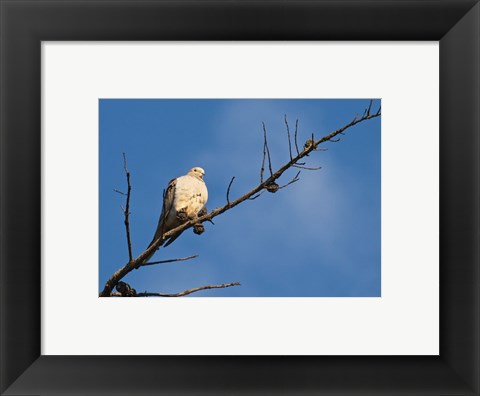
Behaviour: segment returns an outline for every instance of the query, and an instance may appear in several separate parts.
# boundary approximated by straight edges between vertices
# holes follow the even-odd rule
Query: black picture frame
[[[480,7],[478,0],[430,0],[244,1],[173,1],[114,0],[106,1],[72,0],[0,0],[1,24],[1,156],[0,247],[1,317],[0,391],[5,395],[130,395],[269,394],[296,395],[331,394],[480,395],[479,260],[479,104]],[[50,40],[399,40],[436,40],[440,45],[440,356],[40,356],[41,327],[40,300],[41,249],[41,42]],[[129,335],[141,332],[141,326],[122,326],[110,323],[98,323],[98,331],[121,331]]]

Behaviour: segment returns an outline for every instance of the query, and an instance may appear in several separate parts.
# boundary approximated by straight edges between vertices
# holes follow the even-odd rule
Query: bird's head
[[[202,180],[203,180],[203,176],[205,175],[205,170],[199,167],[194,167],[187,173],[190,175],[198,178]]]

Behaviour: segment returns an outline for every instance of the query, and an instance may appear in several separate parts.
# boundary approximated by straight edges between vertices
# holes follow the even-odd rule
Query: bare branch
[[[110,296],[114,288],[123,277],[134,269],[136,265],[140,265],[166,240],[174,235],[194,226],[195,223],[209,221],[245,201],[254,199],[269,186],[282,176],[284,172],[298,163],[303,158],[307,156],[313,151],[317,149],[320,144],[330,141],[338,135],[357,124],[380,116],[381,112],[377,110],[377,113],[364,116],[359,119],[353,121],[313,142],[306,147],[295,157],[282,166],[268,178],[245,194],[221,207],[214,209],[209,213],[195,219],[190,220],[175,228],[163,234],[158,238],[143,252],[139,256],[116,271],[105,284],[103,291],[98,294],[101,296]]]
[[[260,183],[263,183],[264,169],[265,162],[266,156],[266,138],[265,129],[264,131],[264,137],[263,154],[262,163],[260,173]]]
[[[292,159],[292,151],[291,142],[290,131],[288,122],[287,117],[287,116],[285,113],[284,119],[287,131],[288,140],[289,150],[289,155],[291,161]]]
[[[227,203],[228,204],[230,203],[229,196],[231,186],[235,178],[235,177],[234,175],[231,179],[231,180],[228,186],[226,195]]]
[[[295,164],[291,166],[301,169],[308,170],[319,170],[323,168],[321,167],[308,167]]]
[[[116,189],[113,189],[113,191],[119,194],[126,196],[126,195],[128,195],[123,192]]]
[[[116,286],[117,292],[113,292],[109,295],[112,297],[154,297],[179,297],[187,295],[203,290],[225,288],[242,285],[239,282],[234,282],[225,284],[215,285],[208,285],[190,289],[177,293],[149,293],[147,292],[139,293],[127,283],[123,282],[119,282]]]
[[[267,140],[267,134],[265,124],[266,123],[262,122],[264,134],[264,147],[266,150],[270,174],[271,177],[273,173],[272,168],[270,153]]]
[[[298,124],[298,120],[297,118],[295,128],[294,139],[297,155],[298,157],[299,153],[298,142],[297,138]]]
[[[267,184],[280,178],[285,171],[297,163],[301,159],[305,157],[313,151],[317,149],[319,145],[328,141],[344,131],[361,122],[375,118],[381,115],[381,113],[364,117],[363,117],[344,126],[317,140],[307,149],[305,149],[290,161],[285,164],[272,174],[272,176],[242,196],[233,201],[228,205],[212,210],[208,215],[200,217],[197,221],[205,221],[213,218],[236,206],[244,201],[253,197],[266,187]],[[190,227],[194,223],[190,221],[166,233],[167,238],[172,232],[172,234],[178,230],[184,230]]]
[[[257,194],[247,199],[251,200],[255,200],[256,199],[263,194],[265,190],[260,191],[258,194]]]
[[[279,187],[278,190],[279,188],[279,190],[284,188],[298,181],[299,179],[298,175],[299,176],[301,172],[300,170],[291,181],[284,185]]]
[[[130,173],[127,167],[126,155],[123,152],[123,161],[127,182],[127,195],[117,190],[113,190],[121,194],[126,195],[126,204],[125,208],[121,207],[124,213],[124,222],[126,230],[126,234],[128,250],[129,259],[130,263],[133,259],[131,239],[130,232],[129,215],[130,215],[129,209],[130,205],[131,187],[130,180]]]
[[[149,262],[141,264],[140,266],[149,266],[153,265],[169,263],[174,262],[184,261],[196,258],[198,257],[198,253],[197,255],[193,255],[181,258],[171,259],[157,261],[153,262]]]
[[[223,284],[217,285],[211,285],[203,286],[186,290],[178,293],[168,294],[170,293],[148,293],[150,292],[139,293],[135,296],[140,297],[179,297],[191,294],[199,291],[211,289],[215,289],[226,288],[236,286],[241,286],[240,282],[234,282],[232,283]]]

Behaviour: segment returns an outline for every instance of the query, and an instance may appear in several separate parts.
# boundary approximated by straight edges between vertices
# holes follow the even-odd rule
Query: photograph
[[[99,297],[381,297],[381,98],[311,99],[204,99],[100,98],[99,104]]]

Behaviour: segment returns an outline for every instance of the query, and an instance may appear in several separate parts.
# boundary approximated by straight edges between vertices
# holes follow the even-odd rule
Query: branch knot
[[[193,232],[198,235],[200,235],[205,231],[204,227],[202,223],[195,223],[193,226]]]
[[[272,181],[273,182],[268,183],[265,187],[267,191],[271,193],[275,193],[279,188],[279,185],[276,183]]]
[[[308,139],[304,145],[304,150],[309,150],[315,143],[314,139]]]
[[[121,281],[116,285],[116,289],[122,296],[123,297],[133,297],[137,296],[136,290],[132,288],[129,284],[126,283]]]

